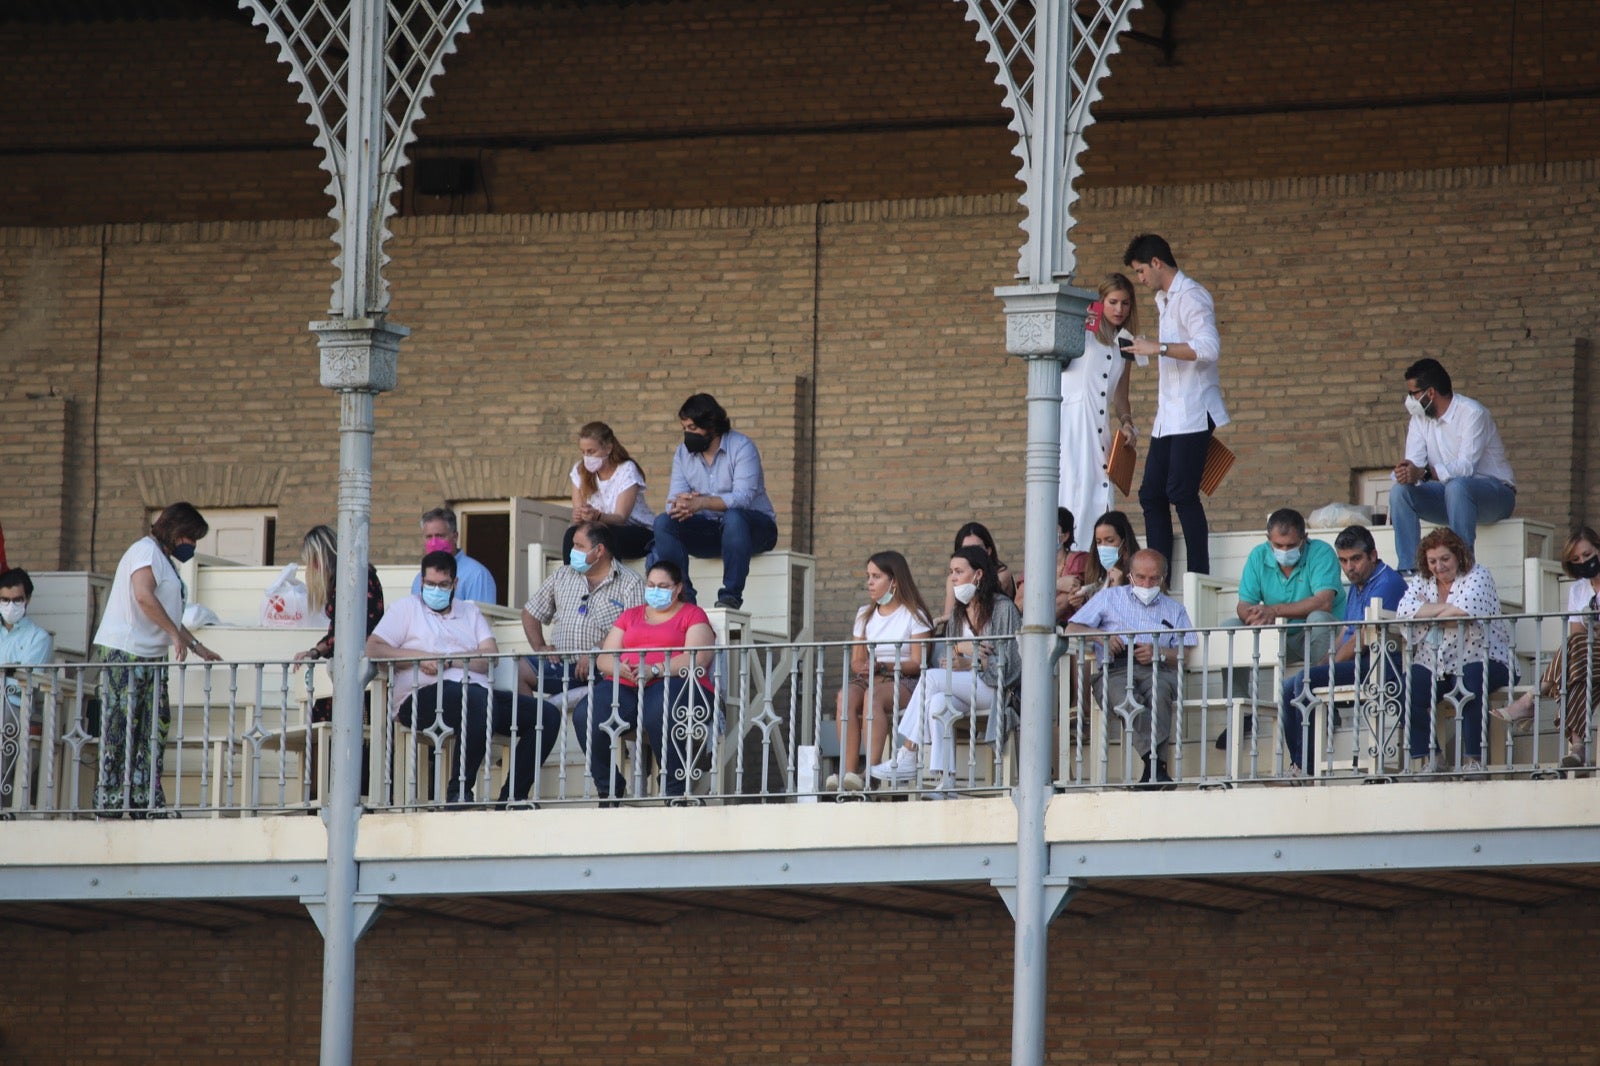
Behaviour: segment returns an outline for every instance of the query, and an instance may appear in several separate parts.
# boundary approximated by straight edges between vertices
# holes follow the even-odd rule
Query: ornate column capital
[[[994,293],[1004,302],[1006,318],[1006,349],[1010,354],[1025,358],[1053,357],[1063,364],[1082,355],[1084,344],[1085,323],[1088,306],[1098,297],[1095,292],[1059,283],[997,287]]]
[[[311,322],[308,327],[317,334],[321,358],[321,385],[334,390],[377,392],[392,391],[397,385],[398,349],[401,341],[410,334],[408,328],[377,318],[340,318]]]

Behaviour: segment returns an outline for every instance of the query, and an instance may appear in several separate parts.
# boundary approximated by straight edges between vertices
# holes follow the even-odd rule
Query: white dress
[[[1062,371],[1061,436],[1059,504],[1069,509],[1075,518],[1080,550],[1085,547],[1085,533],[1091,533],[1095,519],[1115,508],[1114,491],[1105,469],[1111,442],[1115,392],[1127,362],[1118,350],[1100,341],[1093,333],[1085,333],[1084,354],[1065,366]]]

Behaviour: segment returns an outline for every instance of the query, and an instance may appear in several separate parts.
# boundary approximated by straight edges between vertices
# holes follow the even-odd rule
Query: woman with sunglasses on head
[[[1134,283],[1122,273],[1111,273],[1099,287],[1098,314],[1092,314],[1087,323],[1083,354],[1065,365],[1061,373],[1061,438],[1059,503],[1085,519],[1111,511],[1115,506],[1115,491],[1107,471],[1114,434],[1123,436],[1125,447],[1135,444],[1136,433],[1131,411],[1128,365],[1132,357],[1123,355],[1116,338],[1124,328],[1131,334],[1139,333]]]

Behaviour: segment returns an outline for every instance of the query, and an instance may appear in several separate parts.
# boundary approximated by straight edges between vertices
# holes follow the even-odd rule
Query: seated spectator
[[[760,453],[752,439],[732,429],[727,413],[710,394],[692,394],[678,410],[684,441],[675,452],[666,511],[655,518],[655,540],[648,563],[651,567],[658,561],[670,561],[684,576],[683,601],[694,605],[697,595],[688,577],[689,557],[722,558],[723,576],[715,606],[740,609],[752,556],[774,549],[778,534],[775,509],[766,492]]]
[[[459,576],[455,590],[455,599],[493,604],[499,603],[497,585],[488,569],[460,549],[457,516],[450,507],[438,507],[425,512],[420,522],[424,543],[424,553],[443,551],[451,553],[455,559]],[[420,576],[414,580],[411,591],[414,597],[421,594],[422,580]]]
[[[11,794],[14,761],[25,738],[32,709],[24,704],[25,697],[36,694],[34,687],[42,677],[30,677],[25,668],[49,663],[53,653],[53,639],[49,633],[26,616],[34,587],[29,574],[21,568],[0,571],[0,672],[4,675],[3,698],[0,702],[0,796],[16,802]]]
[[[1322,687],[1353,685],[1368,677],[1374,665],[1371,651],[1360,641],[1359,626],[1371,601],[1379,600],[1384,610],[1394,612],[1406,590],[1406,581],[1380,558],[1370,530],[1354,524],[1341,531],[1333,544],[1339,564],[1350,585],[1344,608],[1344,620],[1353,623],[1343,630],[1330,667],[1326,662],[1312,661],[1307,669],[1284,681],[1280,696],[1280,723],[1291,765],[1290,776],[1298,776],[1305,765],[1304,758],[1305,733],[1302,706],[1313,700],[1311,691]],[[1399,661],[1390,659],[1389,676],[1398,681],[1402,670]]]
[[[953,554],[966,547],[976,547],[986,552],[992,561],[991,569],[1003,594],[1015,602],[1017,594],[1017,584],[1014,576],[999,558],[993,537],[988,529],[980,523],[974,521],[962,525],[956,533],[952,549]],[[953,595],[952,577],[947,574],[943,613],[935,621],[935,626],[942,626],[955,615],[956,601]]]
[[[643,605],[622,612],[607,635],[596,667],[602,675],[594,684],[592,698],[575,712],[574,723],[587,752],[591,775],[602,801],[626,795],[626,781],[612,763],[612,740],[621,733],[642,726],[651,750],[660,758],[664,770],[663,796],[685,796],[697,751],[688,750],[696,737],[709,749],[708,723],[714,710],[715,694],[709,671],[716,637],[704,610],[683,600],[685,582],[680,568],[664,559],[652,565],[646,576]]]
[[[512,764],[499,801],[526,801],[537,779],[537,772],[559,739],[562,723],[560,712],[548,703],[490,687],[490,672],[498,647],[486,620],[474,602],[457,598],[456,556],[447,550],[430,551],[421,561],[421,592],[389,606],[367,641],[366,653],[371,660],[422,659],[393,669],[391,688],[391,717],[419,732],[442,720],[456,735],[456,763],[445,791],[446,804],[471,803],[490,734],[513,736]]]
[[[1140,785],[1161,788],[1173,782],[1164,760],[1179,692],[1178,648],[1199,643],[1185,608],[1162,591],[1167,576],[1165,556],[1151,548],[1133,553],[1127,583],[1102,588],[1069,620],[1067,634],[1097,634],[1136,631],[1131,640],[1122,636],[1108,636],[1089,684],[1109,716],[1132,701],[1136,709],[1125,727],[1125,738],[1139,752],[1144,764]]]
[[[579,431],[580,460],[572,469],[572,526],[564,533],[563,558],[570,555],[574,532],[583,522],[599,522],[609,527],[615,557],[628,559],[643,558],[649,550],[653,537],[654,515],[646,501],[646,481],[642,470],[603,421],[586,423]]]
[[[1346,601],[1335,551],[1325,542],[1308,540],[1303,516],[1292,508],[1279,508],[1268,517],[1266,542],[1256,546],[1248,556],[1239,582],[1236,618],[1222,621],[1225,626],[1267,626],[1282,618],[1289,623],[1283,640],[1287,662],[1326,663],[1333,644],[1333,628],[1320,624],[1336,622]],[[1227,732],[1225,728],[1215,741],[1218,751],[1227,748]],[[1247,720],[1253,729],[1253,716]]]
[[[1562,569],[1575,583],[1569,587],[1567,608],[1569,631],[1563,654],[1552,657],[1541,678],[1537,695],[1551,700],[1561,697],[1564,680],[1565,692],[1561,720],[1568,750],[1560,762],[1563,768],[1589,766],[1590,715],[1600,700],[1600,642],[1596,632],[1600,627],[1600,533],[1585,525],[1573,532],[1562,550]],[[1511,723],[1533,718],[1535,711],[1535,693],[1527,693],[1500,711],[1491,712]]]
[[[593,653],[598,651],[620,614],[643,603],[643,583],[638,575],[615,560],[611,541],[616,528],[591,519],[575,525],[567,563],[553,571],[522,608],[522,626],[534,653],[518,664],[519,692],[544,698],[567,693],[574,687],[588,689]],[[547,637],[545,626],[553,626]]]
[[[1126,585],[1133,555],[1140,550],[1140,544],[1126,513],[1112,510],[1100,516],[1093,527],[1093,550],[1087,553],[1082,586],[1068,596],[1069,607],[1075,612],[1102,589]]]
[[[864,781],[859,772],[863,718],[867,719],[867,752],[873,760],[879,757],[898,710],[908,704],[924,663],[925,641],[933,629],[929,614],[903,555],[893,550],[873,554],[866,563],[866,589],[869,601],[855,613],[848,685],[838,694],[836,706],[840,746],[840,774],[830,775],[824,786],[827,790],[863,791]]]
[[[908,701],[899,729],[904,742],[887,761],[870,767],[869,776],[889,783],[914,782],[918,779],[918,749],[925,744],[930,748],[929,769],[938,775],[932,798],[953,797],[955,784],[954,748],[951,721],[975,711],[990,711],[990,739],[998,735],[996,718],[1005,712],[999,702],[1011,694],[1020,676],[1020,657],[1014,638],[1022,622],[1013,600],[1001,590],[992,554],[981,546],[962,546],[952,555],[949,565],[950,584],[957,607],[947,625],[946,636],[956,642],[946,648],[941,666],[922,673]]]
[[[1405,372],[1408,396],[1404,404],[1410,414],[1404,458],[1394,467],[1389,506],[1400,566],[1410,568],[1417,549],[1421,519],[1445,523],[1457,533],[1469,550],[1474,547],[1477,524],[1501,521],[1513,513],[1516,500],[1515,480],[1496,423],[1484,406],[1466,395],[1454,395],[1450,375],[1438,361],[1430,358],[1415,361]]]
[[[1426,773],[1439,769],[1432,736],[1434,704],[1460,686],[1467,696],[1459,705],[1463,773],[1480,772],[1483,734],[1482,712],[1486,695],[1510,684],[1514,673],[1509,625],[1503,620],[1471,621],[1500,615],[1501,606],[1493,577],[1487,566],[1476,566],[1470,547],[1450,529],[1436,529],[1421,540],[1415,562],[1421,579],[1412,581],[1397,610],[1397,617],[1420,623],[1406,627],[1404,635],[1413,648],[1408,690],[1409,742],[1413,772]]]
[[[1088,560],[1088,553],[1071,549],[1074,539],[1074,516],[1068,508],[1057,506],[1058,530],[1058,548],[1055,573],[1055,617],[1058,625],[1064,623],[1074,610],[1071,602],[1073,595],[1082,587],[1083,577]],[[1017,582],[1017,591],[1014,599],[1020,611],[1023,607],[1023,598],[1025,594],[1025,581],[1020,578]]]

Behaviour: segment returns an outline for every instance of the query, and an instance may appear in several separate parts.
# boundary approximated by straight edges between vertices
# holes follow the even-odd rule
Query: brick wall
[[[812,207],[402,220],[391,246],[396,320],[414,330],[403,346],[399,389],[378,401],[372,544],[377,560],[402,562],[415,551],[415,514],[442,499],[566,495],[577,426],[604,417],[644,465],[659,507],[678,431],[673,414],[684,395],[707,388],[762,445],[785,544],[812,543],[818,556],[819,628],[844,632],[867,554],[888,546],[905,551],[929,591],[937,592],[951,533],[969,517],[989,521],[1007,560],[1020,557],[1025,422],[1023,366],[1003,353],[1002,309],[990,290],[1010,278],[1019,234],[1010,197],[861,204]],[[1597,325],[1586,258],[1599,237],[1592,163],[1269,182],[1090,190],[1081,204],[1079,268],[1086,285],[1117,266],[1128,234],[1148,227],[1168,235],[1183,266],[1216,294],[1224,343],[1223,385],[1235,422],[1222,432],[1241,462],[1209,506],[1215,528],[1253,528],[1278,504],[1311,509],[1347,497],[1352,469],[1392,465],[1404,431],[1400,371],[1416,356],[1435,355],[1497,415],[1520,480],[1519,512],[1561,526],[1600,507],[1588,466],[1588,364]],[[335,513],[337,401],[318,385],[315,342],[304,326],[327,301],[327,222],[114,227],[107,231],[103,330],[97,329],[100,230],[0,231],[0,346],[8,398],[54,389],[66,402],[68,465],[59,526],[64,566],[108,569],[141,528],[145,510],[180,495],[204,506],[278,506],[278,557],[291,558],[306,527]],[[0,504],[10,544],[58,535],[46,513]],[[51,459],[8,421],[0,432],[28,478],[49,477]],[[1132,402],[1143,429],[1153,413],[1154,375],[1136,371]],[[815,426],[795,425],[816,381]],[[816,508],[804,509],[813,447]]]
[[[384,916],[359,944],[355,1049],[360,1063],[586,1063],[691,1062],[713,1064],[996,1063],[1009,1057],[1013,933],[1009,916],[997,903],[947,921],[845,909],[802,926],[707,911],[661,927],[574,916],[551,916],[499,931],[435,918]],[[1421,904],[1382,914],[1284,903],[1237,916],[1138,903],[1085,921],[1068,910],[1051,929],[1047,1055],[1049,1063],[1516,1062],[1585,1066],[1600,1058],[1600,1008],[1591,992],[1600,976],[1600,906],[1592,896],[1528,910],[1477,902]],[[246,1061],[261,1064],[314,1062],[318,1040],[321,942],[309,920],[267,922],[218,935],[176,925],[115,922],[106,931],[72,935],[8,924],[9,953],[24,962],[0,1001],[0,1061],[18,1065],[90,1062]]]
[[[668,4],[511,4],[490,6],[448,61],[412,154],[469,158],[483,169],[483,188],[463,197],[402,196],[405,213],[527,213],[904,199],[1019,192],[1000,93],[962,5],[944,0],[790,0],[752,5],[731,0],[690,0]],[[1178,11],[1176,63],[1167,66],[1157,48],[1129,39],[1113,62],[1084,162],[1084,186],[1175,185],[1327,174],[1555,162],[1600,156],[1600,101],[1592,91],[1600,47],[1600,6],[1584,0],[1515,5],[1475,0],[1450,5],[1306,0],[1210,0]],[[0,225],[320,217],[330,207],[303,109],[262,32],[237,17],[43,25],[0,21]],[[1161,12],[1148,3],[1133,22],[1146,35],[1161,32]],[[1517,104],[1495,98],[1508,90],[1531,95]]]

